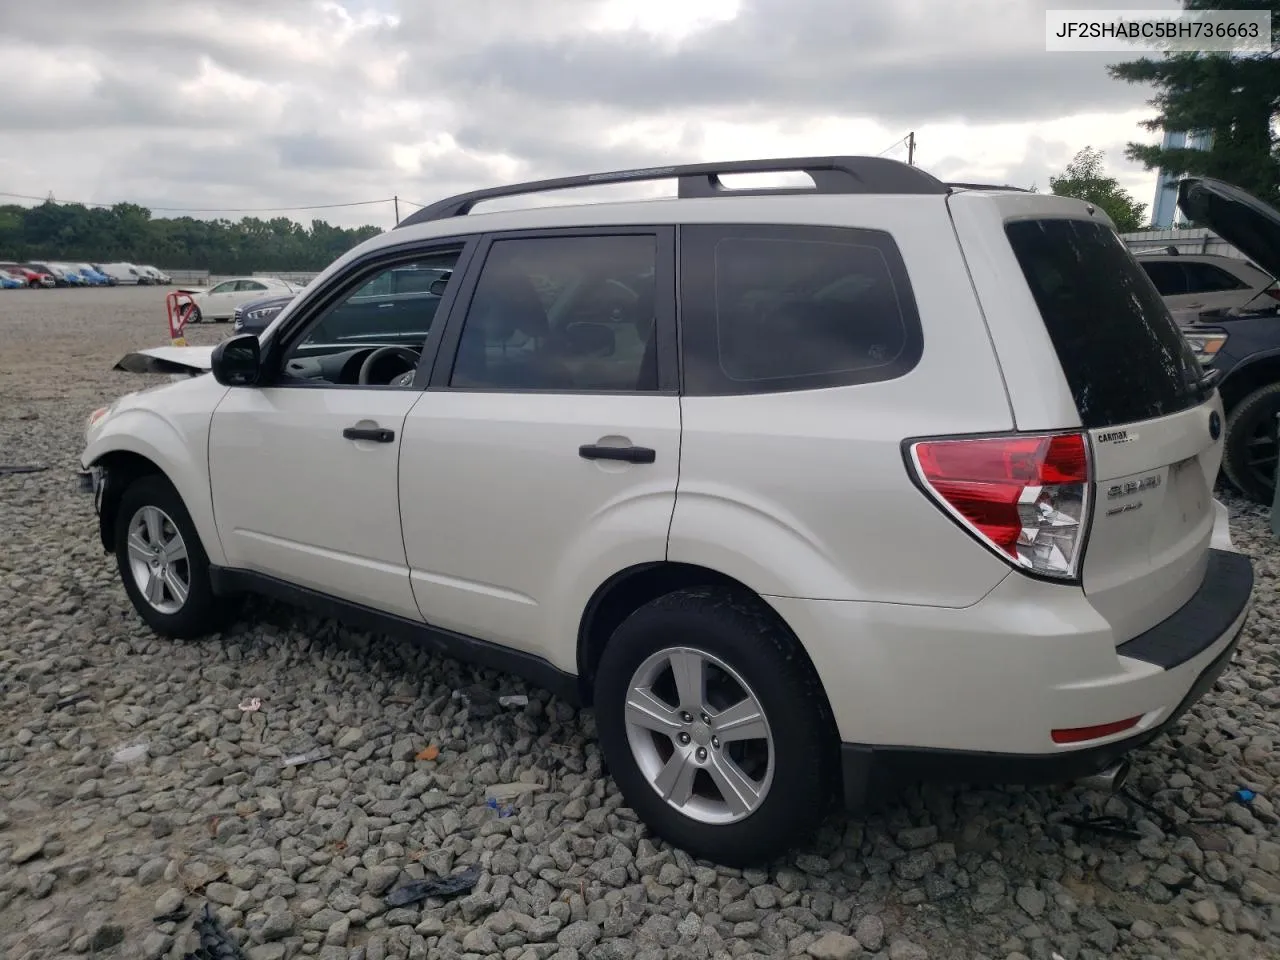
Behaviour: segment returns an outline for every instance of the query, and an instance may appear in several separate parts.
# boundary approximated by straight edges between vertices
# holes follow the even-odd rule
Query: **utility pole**
[[[398,195],[393,198],[394,202],[395,214],[395,219],[396,225],[399,225],[400,220],[398,202]]]
[[[908,148],[908,165],[914,165],[915,137],[914,130],[908,134],[907,142]]]

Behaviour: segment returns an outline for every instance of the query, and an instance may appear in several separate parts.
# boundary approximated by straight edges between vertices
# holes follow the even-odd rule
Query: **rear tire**
[[[177,639],[195,639],[217,631],[223,624],[230,605],[213,593],[208,560],[196,530],[178,492],[165,477],[152,473],[136,480],[123,492],[115,519],[115,552],[123,585],[138,614],[156,634]]]
[[[606,646],[595,678],[594,703],[600,742],[610,770],[625,799],[655,834],[695,856],[733,867],[763,864],[789,851],[813,832],[828,809],[836,739],[823,687],[793,638],[758,599],[718,588],[694,588],[670,593],[638,609],[619,626]]]
[[[1226,421],[1222,470],[1232,485],[1251,501],[1270,506],[1274,496],[1274,480],[1278,453],[1276,413],[1280,413],[1280,382],[1262,387],[1248,395],[1231,410]]]

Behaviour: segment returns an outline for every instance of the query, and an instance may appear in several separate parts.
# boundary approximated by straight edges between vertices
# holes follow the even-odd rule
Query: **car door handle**
[[[343,430],[343,438],[350,440],[363,440],[381,443],[391,443],[395,437],[394,431],[383,428],[372,428],[348,427]]]
[[[639,464],[656,462],[656,451],[650,448],[637,446],[620,447],[590,444],[579,446],[579,456],[585,459],[594,460],[614,460]]]
[[[378,309],[386,309],[394,307],[394,302],[387,302],[378,304]]]

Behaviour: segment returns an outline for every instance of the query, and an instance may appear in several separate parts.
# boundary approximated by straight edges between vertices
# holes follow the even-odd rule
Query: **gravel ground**
[[[273,603],[251,602],[229,633],[202,643],[160,642],[141,627],[98,543],[90,502],[75,492],[73,477],[87,411],[148,380],[109,369],[127,349],[166,342],[162,290],[121,289],[0,292],[0,463],[47,465],[47,472],[0,477],[0,940],[0,960],[70,957],[178,958],[192,946],[192,923],[208,902],[251,960],[502,957],[506,960],[656,960],[661,957],[967,958],[1280,957],[1279,657],[1272,643],[1277,558],[1264,513],[1230,499],[1238,543],[1257,560],[1257,604],[1237,664],[1173,732],[1134,757],[1133,789],[1175,821],[1080,789],[910,791],[875,820],[828,823],[812,846],[765,872],[715,869],[651,839],[602,773],[590,717],[507,678],[476,671]],[[400,884],[479,865],[479,884],[463,897],[389,909],[383,895]],[[1091,815],[1125,815],[1139,838],[1107,837],[1058,822]],[[289,768],[281,759],[319,748],[331,758]],[[227,334],[226,326],[193,329],[191,342],[211,342]],[[491,696],[524,693],[528,706],[501,706]],[[244,713],[237,705],[256,696],[262,708]],[[485,803],[497,791],[502,812]]]

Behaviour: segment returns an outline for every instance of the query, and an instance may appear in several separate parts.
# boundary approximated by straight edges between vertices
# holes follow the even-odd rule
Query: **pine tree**
[[[1280,154],[1272,125],[1280,106],[1280,61],[1275,54],[1180,52],[1108,66],[1110,76],[1127,82],[1152,84],[1157,92],[1149,102],[1157,111],[1157,117],[1142,124],[1147,130],[1206,132],[1212,137],[1208,149],[1164,149],[1158,145],[1128,143],[1125,155],[1150,170],[1160,168],[1175,175],[1202,175],[1225,180],[1273,204],[1280,203]],[[1266,10],[1272,13],[1273,37],[1280,36],[1280,0],[1183,0],[1184,10]]]

